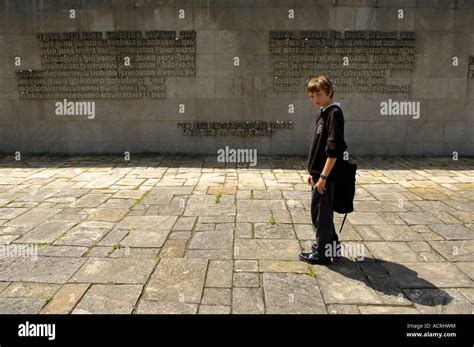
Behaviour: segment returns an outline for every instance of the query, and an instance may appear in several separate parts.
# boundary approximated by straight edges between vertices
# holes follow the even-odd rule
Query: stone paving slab
[[[359,306],[358,308],[361,314],[366,314],[416,314],[420,313],[414,308],[401,306]]]
[[[145,283],[156,265],[156,259],[125,258],[90,258],[78,272],[71,278],[70,282],[75,283]]]
[[[28,211],[24,213],[19,215],[18,217],[14,218],[5,225],[9,226],[33,227],[45,222],[50,218],[62,210],[58,208],[33,208]]]
[[[309,250],[315,239],[315,230],[311,223],[311,193],[306,182],[305,157],[260,157],[256,167],[217,164],[213,156],[135,156],[129,163],[115,156],[51,157],[29,157],[17,162],[8,156],[0,156],[0,313],[69,314],[73,313],[152,314],[263,314],[301,313],[345,314],[450,313],[473,314],[474,297],[474,159],[446,160],[442,158],[399,158],[365,157],[353,159],[358,165],[355,211],[349,215],[340,237],[345,249],[344,258],[326,266],[311,266],[298,260],[298,252]],[[337,231],[343,217],[335,214]],[[36,254],[22,254],[20,249],[28,249]]]
[[[18,282],[12,282],[0,295],[0,297],[23,297],[36,298],[49,297],[56,293],[61,286],[58,284],[40,283]]]
[[[74,226],[77,224],[74,222],[70,222],[58,220],[48,221],[44,223],[39,225],[32,230],[25,234],[20,238],[16,241],[23,243],[51,243],[57,240],[61,236],[63,235]]]
[[[87,221],[79,224],[65,233],[54,242],[55,245],[85,246],[93,246],[105,235],[113,228],[113,223],[109,222],[93,221]]]
[[[97,284],[91,286],[85,294],[80,302],[74,309],[73,314],[131,314],[142,291],[142,286],[138,284],[116,285],[107,285]]]
[[[454,241],[437,241],[430,241],[429,244],[433,247],[435,251],[442,255],[443,257],[449,261],[455,262],[460,261],[465,261],[473,263],[474,261],[474,241],[470,240]]]
[[[265,308],[263,296],[263,292],[262,288],[241,288],[235,287],[232,291],[232,313],[237,314],[258,314],[265,313]]]
[[[61,287],[59,291],[54,295],[52,299],[41,311],[42,314],[66,314],[70,313],[77,304],[89,287],[89,284],[73,284],[67,283]]]
[[[255,223],[254,228],[255,238],[262,239],[268,239],[272,238],[277,239],[295,239],[295,235],[294,228],[292,224],[277,224],[273,225],[268,223]]]
[[[234,253],[235,259],[270,259],[293,260],[297,259],[297,256],[300,251],[300,245],[296,240],[274,239],[235,239]]]
[[[381,304],[382,302],[380,298],[375,291],[369,284],[367,279],[356,263],[347,261],[342,261],[327,267],[318,265],[314,266],[316,275],[316,279],[325,303],[330,304]]]
[[[226,288],[227,287],[232,288],[233,268],[233,260],[211,260],[209,264],[206,281],[206,287],[222,287]]]
[[[192,238],[188,249],[232,249],[233,239],[233,234],[232,230],[226,230],[222,231],[206,231],[195,233]]]
[[[327,313],[324,302],[317,284],[314,278],[306,274],[278,273],[264,273],[263,278],[263,283],[265,294],[265,303],[267,307],[267,313],[272,314],[293,314],[297,313],[308,314],[316,314]]]
[[[42,299],[30,298],[0,298],[0,312],[3,314],[36,314],[40,313],[41,308],[46,304],[46,301]]]
[[[8,266],[7,266],[0,271],[0,281],[19,281],[30,282],[53,283],[66,283],[81,267],[85,263],[86,259],[82,258],[58,257],[39,257],[36,259],[28,257],[20,257]]]
[[[144,291],[144,299],[164,302],[199,303],[201,299],[207,267],[208,261],[203,259],[182,259],[163,259],[158,266],[156,271],[152,276]]]
[[[207,314],[205,315],[214,314],[222,315],[225,314],[230,314],[231,312],[231,307],[229,306],[209,305],[201,304],[203,305],[200,305],[198,314]]]
[[[154,301],[140,300],[138,308],[136,312],[138,314],[196,314],[198,309],[199,305],[195,304],[182,303],[178,302],[162,302]]]

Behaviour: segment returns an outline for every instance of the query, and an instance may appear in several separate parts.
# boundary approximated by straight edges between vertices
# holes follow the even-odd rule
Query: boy
[[[340,245],[334,226],[332,205],[334,188],[334,179],[340,169],[340,165],[343,159],[343,154],[347,147],[344,138],[344,118],[341,108],[331,101],[335,92],[332,84],[326,76],[313,77],[308,83],[307,92],[312,103],[320,109],[320,114],[316,122],[316,127],[309,153],[307,167],[309,175],[306,179],[312,190],[311,211],[312,222],[316,230],[316,243],[312,245],[312,253],[299,253],[300,260],[313,264],[330,264],[333,257],[340,257],[339,249]],[[336,244],[336,251],[332,248]]]

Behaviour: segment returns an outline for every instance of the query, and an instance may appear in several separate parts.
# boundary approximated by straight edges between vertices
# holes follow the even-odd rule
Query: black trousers
[[[318,178],[313,176],[311,186],[312,190],[311,213],[312,223],[316,230],[316,240],[318,253],[323,256],[330,256],[336,251],[334,242],[338,242],[338,237],[335,230],[334,221],[333,201],[334,195],[334,182],[326,182],[326,191],[322,196],[315,187]],[[329,248],[330,254],[326,253]]]

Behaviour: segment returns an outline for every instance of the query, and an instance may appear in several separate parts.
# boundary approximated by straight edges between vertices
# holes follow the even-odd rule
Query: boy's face
[[[308,95],[312,103],[319,108],[327,105],[331,103],[331,99],[329,95],[323,90],[319,90],[321,91],[313,92],[309,92]]]

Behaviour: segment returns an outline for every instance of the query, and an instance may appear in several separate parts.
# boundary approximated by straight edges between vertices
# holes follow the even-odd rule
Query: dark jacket
[[[340,170],[340,165],[343,159],[343,154],[347,147],[344,138],[344,119],[342,110],[336,105],[331,105],[321,112],[316,122],[312,141],[308,157],[307,166],[308,173],[313,176],[318,178],[324,167],[327,157],[338,158],[328,177],[328,181],[332,183]]]

